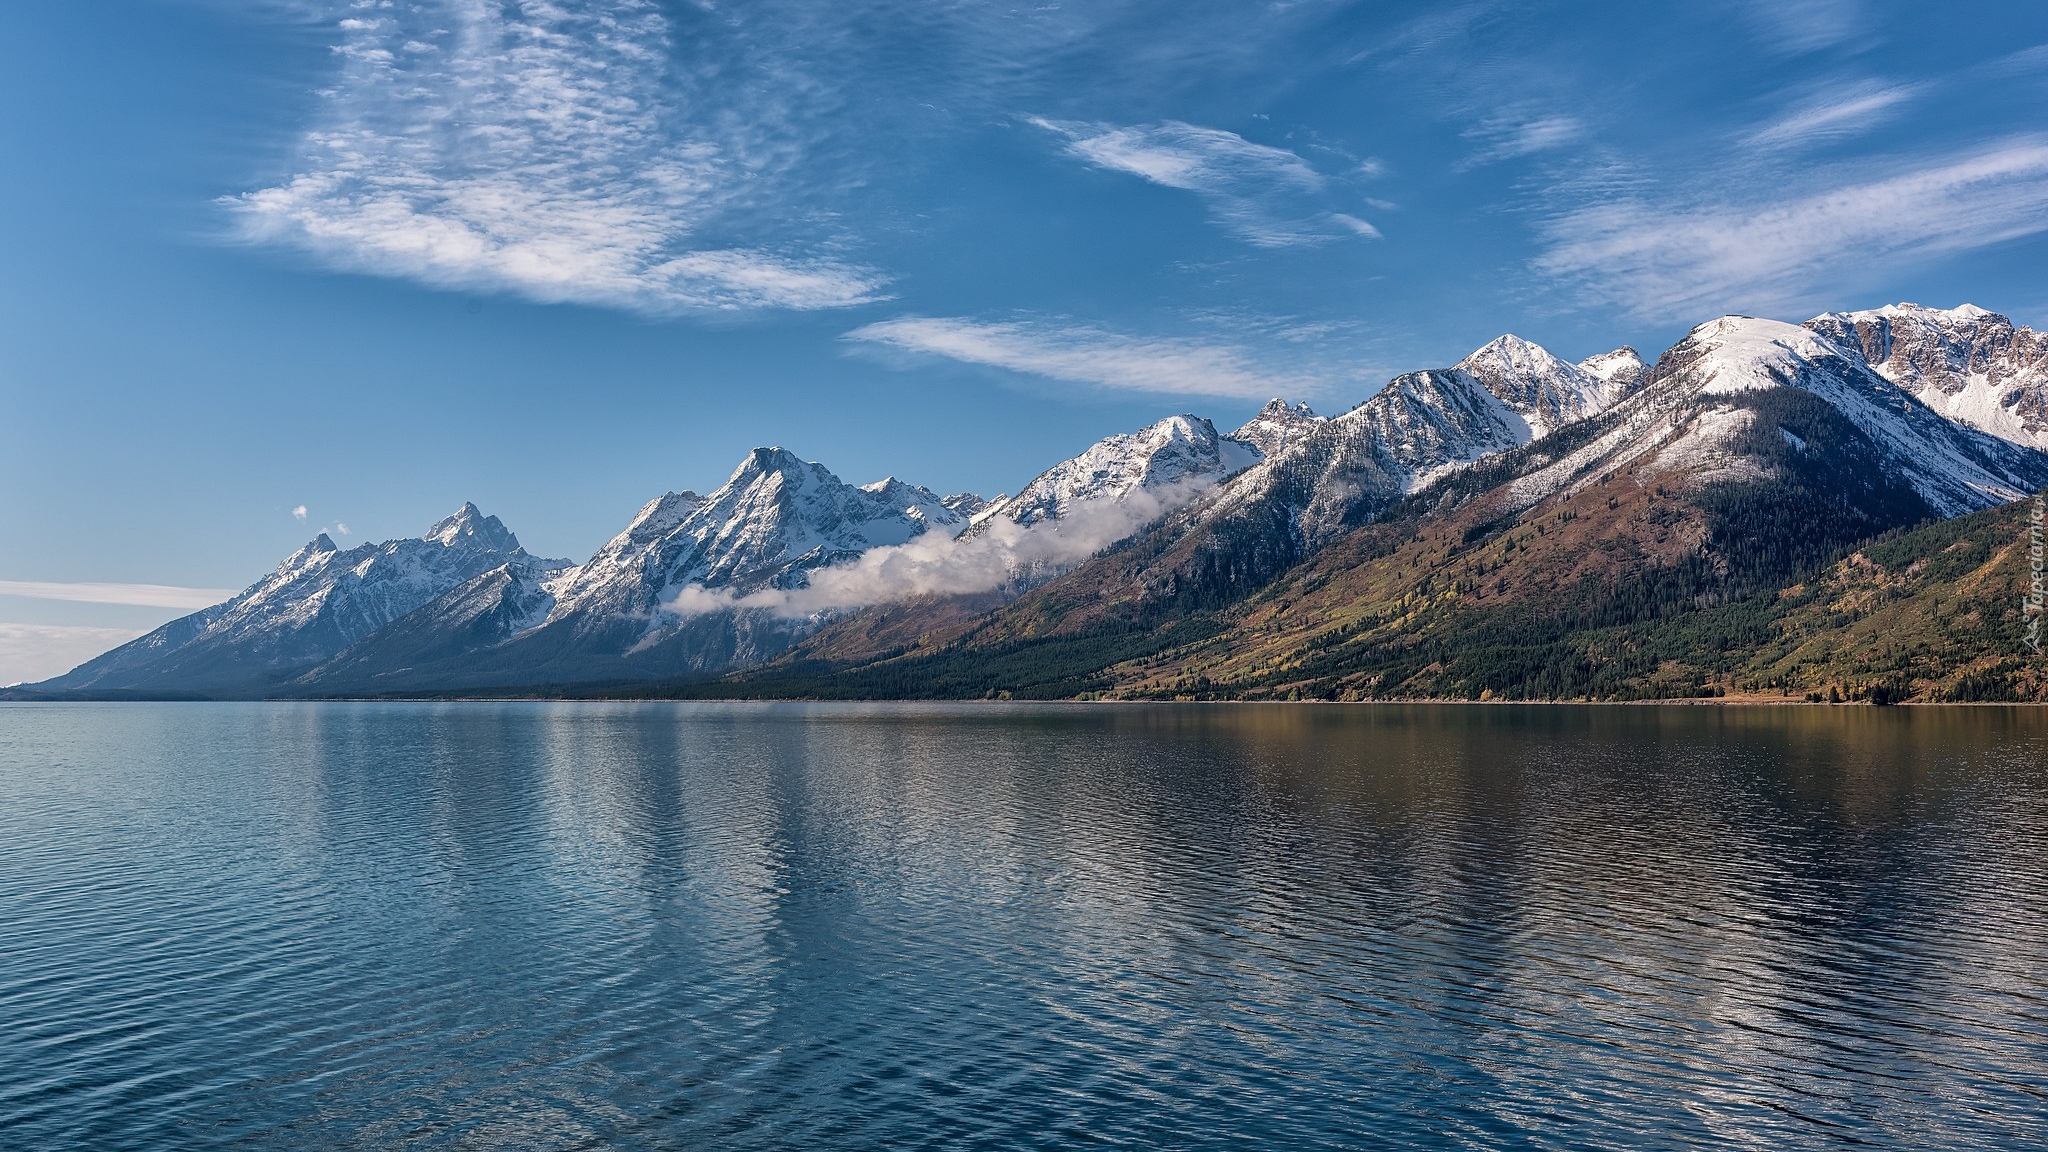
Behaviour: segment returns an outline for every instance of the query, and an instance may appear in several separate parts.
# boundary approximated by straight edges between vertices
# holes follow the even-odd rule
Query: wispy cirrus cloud
[[[1586,294],[1643,316],[1676,320],[1724,310],[1768,311],[1808,305],[1850,286],[1850,282],[1904,262],[1993,245],[2048,231],[2048,137],[2014,138],[1970,153],[1922,161],[1894,175],[1813,182],[1781,199],[1672,198],[1661,201],[1637,196],[1589,205],[1551,218],[1540,229],[1546,246],[1534,263],[1538,272],[1578,286]]]
[[[1885,85],[1867,82],[1845,86],[1798,103],[1784,114],[1749,133],[1743,141],[1752,147],[1772,149],[1789,148],[1847,138],[1874,129],[1896,114],[1919,92],[1921,85]]]
[[[964,319],[914,316],[870,324],[846,333],[847,339],[1021,372],[1056,380],[1146,393],[1263,399],[1278,395],[1314,395],[1323,391],[1323,381],[1311,375],[1262,370],[1250,350],[1235,346],[1164,337],[1135,337],[1088,326],[1065,326],[1035,322],[987,322]]]
[[[1276,248],[1324,243],[1347,235],[1378,239],[1379,230],[1360,218],[1329,209],[1321,200],[1329,181],[1295,152],[1252,142],[1233,132],[1175,121],[1148,125],[1124,126],[1033,118],[1028,122],[1063,137],[1067,154],[1100,168],[1127,173],[1158,185],[1193,192],[1203,200],[1216,222],[1255,246]]]
[[[1454,170],[1467,171],[1490,163],[1531,155],[1580,143],[1588,137],[1587,125],[1574,116],[1520,108],[1500,111],[1487,116],[1463,133],[1465,138],[1480,142],[1480,150],[1453,165]]]
[[[691,105],[691,78],[671,75],[672,29],[663,8],[650,0],[525,0],[513,3],[443,2],[402,6],[353,4],[338,24],[340,77],[327,92],[323,120],[301,139],[299,170],[281,183],[228,200],[243,239],[298,246],[339,267],[415,279],[435,285],[510,291],[543,301],[581,302],[652,312],[749,308],[821,309],[880,298],[886,277],[813,246],[735,244],[712,239],[725,213],[802,150],[766,100],[742,118]]]
[[[200,609],[219,603],[237,594],[237,589],[212,589],[148,584],[0,581],[0,595],[49,600],[167,608]]]

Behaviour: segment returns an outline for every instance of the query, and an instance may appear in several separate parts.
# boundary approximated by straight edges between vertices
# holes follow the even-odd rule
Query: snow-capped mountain
[[[432,527],[424,536],[340,550],[325,533],[287,558],[274,572],[227,601],[172,622],[42,685],[49,689],[110,691],[161,688],[195,691],[239,687],[323,661],[474,578],[511,565],[541,573],[567,568],[568,561],[531,558],[496,517],[485,516],[471,503]]]
[[[1635,392],[1647,379],[1650,369],[1633,347],[1623,346],[1612,351],[1596,355],[1579,362],[1577,367],[1601,382],[1600,409],[1610,407]]]
[[[1902,302],[1873,310],[1822,314],[1804,325],[1859,355],[1879,373],[1945,417],[2014,442],[2048,450],[2048,335],[2012,323],[2007,317],[1967,304],[1948,311]]]
[[[1901,482],[1923,502],[1928,513],[1946,518],[2009,501],[2048,483],[2048,457],[1944,418],[1878,373],[1855,351],[1807,328],[1771,320],[1730,315],[1699,326],[1660,358],[1649,383],[1633,398],[1618,406],[1588,441],[1512,484],[1513,505],[1524,507],[1559,492],[1632,467],[1638,486],[1661,483],[1693,488],[1713,482],[1770,480],[1771,458],[1781,445],[1801,454],[1832,452],[1855,465],[1838,479],[1851,487]],[[1843,443],[1814,443],[1812,430],[1829,412],[1854,429]],[[1797,419],[1773,415],[1798,409],[1802,395],[1825,406],[1825,414],[1806,407]],[[1759,432],[1770,450],[1757,451]]]
[[[1197,586],[1203,596],[1256,588],[1431,483],[1430,508],[1457,508],[1480,496],[1506,515],[1610,481],[1633,485],[1647,508],[1669,491],[1768,502],[1789,517],[1834,515],[1839,536],[1961,514],[2047,487],[2048,395],[2042,336],[1983,309],[1896,307],[1820,316],[1803,326],[1731,315],[1697,327],[1649,368],[1626,346],[1573,364],[1513,335],[1493,340],[1450,368],[1408,373],[1334,419],[1276,399],[1231,437],[1189,414],[1107,438],[1044,471],[1014,497],[941,496],[893,478],[858,487],[780,448],[756,448],[715,492],[663,494],[581,565],[529,556],[499,521],[468,505],[420,537],[342,551],[324,534],[235,598],[167,625],[39,687],[46,690],[289,694],[432,690],[704,675],[770,660],[842,613],[928,591],[1010,597],[1063,575],[1155,518],[1153,547],[1110,553],[1140,567],[1117,577],[1142,597]],[[1601,502],[1623,518],[1638,504]]]
[[[1278,526],[1300,550],[1312,550],[1348,527],[1369,519],[1385,504],[1442,471],[1529,441],[1530,424],[1467,372],[1447,368],[1398,376],[1373,398],[1336,417],[1230,484],[1203,515],[1209,521],[1247,517]]]
[[[1512,411],[1527,421],[1531,438],[1547,434],[1559,426],[1589,416],[1607,407],[1611,384],[1580,366],[1565,362],[1540,346],[1510,334],[1496,338],[1461,360],[1455,367],[1477,378]]]
[[[996,500],[973,517],[978,526],[999,516],[1025,526],[1069,518],[1077,507],[1099,501],[1124,501],[1141,492],[1157,501],[1161,509],[1185,502],[1202,489],[1263,459],[1259,450],[1250,444],[1219,435],[1211,421],[1188,414],[1168,418],[1136,432],[1106,437],[1078,455],[1048,468],[1016,495]]]
[[[581,565],[550,572],[506,569],[451,590],[428,611],[352,648],[306,678],[306,684],[383,688],[428,676],[477,685],[545,678],[590,678],[607,674],[657,676],[705,672],[773,655],[813,625],[735,608],[699,611],[759,590],[802,588],[811,572],[935,530],[957,535],[969,522],[930,490],[891,478],[861,487],[845,483],[823,466],[776,447],[751,451],[723,486],[709,494],[668,493],[643,506],[626,528]]]
[[[1367,521],[1390,501],[1472,461],[1525,444],[1577,419],[1598,413],[1639,385],[1640,362],[1628,348],[1592,360],[1601,373],[1564,361],[1531,342],[1507,334],[1477,349],[1454,367],[1396,376],[1377,396],[1323,423],[1229,485],[1204,514],[1205,520],[1247,519],[1292,539],[1281,554],[1311,551],[1348,528]]]
[[[973,493],[962,492],[944,497],[942,502],[946,508],[958,515],[970,519],[990,505],[991,501]]]
[[[722,487],[702,499],[689,492],[666,495],[645,506],[626,530],[554,585],[558,604],[551,621],[588,609],[641,611],[688,584],[745,592],[764,587],[800,587],[807,571],[850,558],[877,546],[902,543],[933,528],[956,534],[969,522],[929,490],[890,478],[861,488],[844,483],[821,464],[803,461],[782,448],[759,448],[750,453]]]
[[[1311,433],[1327,422],[1328,418],[1315,414],[1307,403],[1300,403],[1290,406],[1281,398],[1273,398],[1251,420],[1230,434],[1230,438],[1254,446],[1263,456],[1270,457]]]

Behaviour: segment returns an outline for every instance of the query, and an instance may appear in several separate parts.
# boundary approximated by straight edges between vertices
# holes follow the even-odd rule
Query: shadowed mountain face
[[[756,449],[715,493],[660,496],[583,565],[528,557],[499,522],[468,506],[420,538],[340,552],[323,536],[234,600],[173,623],[37,689],[293,695],[427,692],[597,682],[723,680],[709,694],[901,696],[1022,695],[1635,696],[1802,685],[1826,670],[1835,692],[1931,693],[2027,694],[2027,683],[1991,671],[1965,638],[1929,665],[1870,655],[1852,667],[1889,667],[1886,681],[1843,671],[1838,650],[1766,670],[1759,654],[1810,587],[1856,585],[1842,558],[1914,525],[1972,516],[2048,486],[2048,455],[2027,445],[2035,335],[1987,312],[1901,306],[1792,324],[1731,315],[1697,327],[1649,368],[1626,347],[1574,364],[1506,335],[1449,368],[1410,373],[1334,419],[1276,400],[1230,437],[1190,415],[1103,440],[1007,497],[941,496],[894,479],[858,488],[781,449]],[[1917,574],[1952,569],[1909,532],[1883,554]],[[1995,556],[1971,580],[2005,580]],[[2002,387],[1996,412],[1970,407]],[[1809,611],[1802,628],[1839,625]]]

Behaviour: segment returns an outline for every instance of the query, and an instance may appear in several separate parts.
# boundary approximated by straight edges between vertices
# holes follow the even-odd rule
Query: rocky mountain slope
[[[2048,450],[2048,336],[2014,324],[2004,316],[1967,304],[1947,311],[1907,303],[1859,312],[1827,313],[1808,321],[1806,327],[1857,353],[1879,373],[1949,419],[2029,447]]]

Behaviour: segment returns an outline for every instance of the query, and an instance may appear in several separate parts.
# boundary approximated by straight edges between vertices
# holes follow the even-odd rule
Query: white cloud
[[[0,623],[0,686],[38,682],[64,673],[92,658],[146,633],[143,629]]]
[[[1883,178],[1844,182],[1775,200],[1691,200],[1663,203],[1632,197],[1563,213],[1542,227],[1546,248],[1535,264],[1538,271],[1578,285],[1590,296],[1622,305],[1639,315],[1677,320],[1726,309],[1767,312],[1810,305],[1889,266],[1997,244],[2048,230],[2048,138],[2021,138],[1969,155],[1952,156]],[[1772,181],[1730,182],[1715,183],[1772,186]]]
[[[1577,118],[1565,115],[1532,113],[1525,110],[1511,110],[1490,116],[1463,134],[1467,138],[1483,141],[1485,145],[1476,153],[1455,165],[1454,170],[1465,171],[1494,162],[1543,152],[1580,142],[1588,136],[1586,125]]]
[[[352,531],[345,523],[337,521],[335,525],[335,531],[339,534],[345,536],[352,535]]]
[[[1998,58],[1984,67],[1983,71],[1996,75],[2023,75],[2040,71],[2048,71],[2048,42],[2020,50]]]
[[[1333,213],[1331,218],[1338,223],[1350,229],[1361,237],[1372,239],[1379,239],[1383,236],[1378,229],[1368,222],[1359,218],[1343,213]]]
[[[1129,127],[1033,118],[1028,122],[1064,137],[1068,154],[1101,168],[1128,173],[1162,186],[1191,191],[1201,197],[1218,223],[1252,244],[1266,248],[1322,243],[1346,234],[1364,234],[1347,218],[1323,209],[1319,200],[1327,181],[1304,159],[1291,151],[1254,143],[1232,132],[1174,121]]]
[[[196,609],[207,607],[236,595],[239,590],[198,588],[145,584],[0,581],[0,595],[36,599],[169,608]]]
[[[787,142],[764,138],[758,123],[734,115],[689,122],[669,70],[670,24],[653,0],[529,0],[520,4],[443,1],[340,22],[342,77],[329,96],[323,123],[303,138],[299,171],[281,183],[228,200],[244,239],[308,249],[335,266],[454,287],[513,291],[541,301],[590,303],[656,313],[702,309],[839,307],[877,299],[884,281],[878,273],[819,253],[701,241],[723,212],[789,159]],[[764,101],[755,117],[774,115]]]
[[[308,516],[308,507],[302,504],[294,508],[291,514],[298,521],[303,522],[307,520]]]
[[[685,586],[667,607],[684,616],[753,609],[793,618],[827,614],[924,595],[966,594],[998,589],[1029,575],[1040,579],[1075,566],[1196,494],[1200,486],[1182,486],[1153,491],[1135,490],[1122,499],[1077,503],[1065,518],[1024,527],[999,516],[959,539],[931,531],[904,544],[871,549],[849,563],[812,571],[806,587],[792,590],[770,589],[742,596],[696,585]]]
[[[1244,349],[1177,339],[1133,337],[1086,327],[1061,327],[1013,322],[980,322],[957,318],[907,317],[863,326],[846,334],[846,338],[1072,382],[1140,392],[1261,399],[1283,394],[1318,393],[1320,381],[1306,376],[1269,373],[1258,368]]]
[[[1870,130],[1883,122],[1902,105],[1911,99],[1919,89],[1915,85],[1883,86],[1863,84],[1828,94],[1802,103],[1783,116],[1749,134],[1744,142],[1758,148],[1787,148],[1844,138]]]

